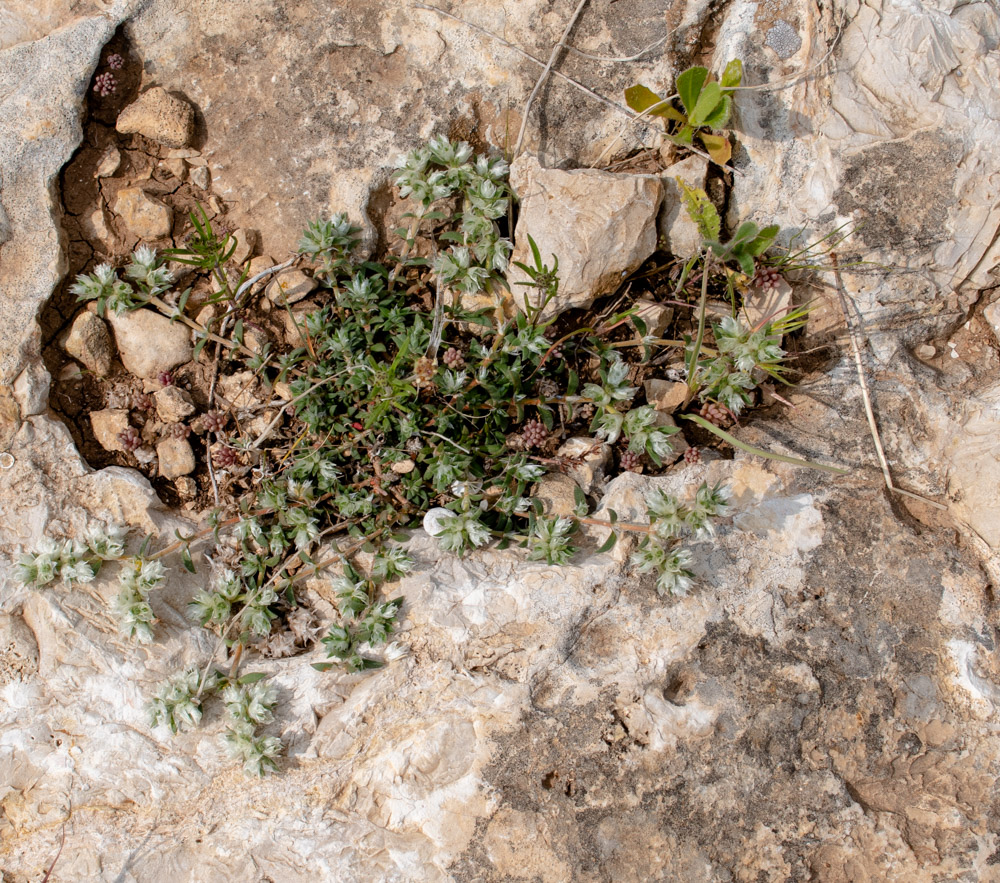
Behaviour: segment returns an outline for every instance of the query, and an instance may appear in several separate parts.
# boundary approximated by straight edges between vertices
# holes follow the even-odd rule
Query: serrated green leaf
[[[686,211],[705,240],[717,240],[721,229],[721,221],[717,211],[709,199],[705,191],[699,188],[690,188],[679,176],[675,178],[682,190]]]

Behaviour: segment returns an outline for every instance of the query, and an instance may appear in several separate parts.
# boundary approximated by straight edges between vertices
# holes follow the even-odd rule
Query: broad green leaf
[[[779,225],[769,225],[761,230],[753,242],[750,243],[747,250],[754,256],[758,256],[764,252],[772,245],[780,230]]]
[[[712,134],[702,133],[700,137],[706,149],[713,161],[719,165],[724,165],[731,159],[732,151],[730,142],[726,137]]]
[[[704,85],[708,77],[709,73],[707,69],[700,66],[694,66],[681,73],[676,79],[676,88],[682,103],[690,116],[697,104]]]
[[[728,121],[731,111],[732,99],[728,96],[723,96],[718,104],[703,121],[702,125],[715,129],[720,129],[724,127]]]
[[[734,250],[741,246],[750,244],[758,235],[759,229],[755,222],[747,221],[740,225],[730,242],[729,247]]]
[[[731,89],[740,86],[742,79],[742,61],[739,59],[733,59],[727,65],[720,79],[720,82],[723,89]]]
[[[709,82],[704,85],[693,111],[689,112],[689,120],[691,124],[697,127],[705,124],[706,119],[715,111],[722,99],[721,87],[715,82]]]
[[[637,84],[626,89],[624,94],[627,105],[633,110],[641,114],[652,108],[657,107],[651,111],[649,115],[663,116],[665,111],[669,106],[662,97],[642,84]]]

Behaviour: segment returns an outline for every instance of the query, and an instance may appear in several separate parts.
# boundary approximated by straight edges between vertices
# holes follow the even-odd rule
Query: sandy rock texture
[[[195,107],[194,148],[174,159],[207,164],[233,224],[261,230],[261,251],[283,260],[309,216],[342,208],[379,222],[390,156],[440,131],[482,146],[510,144],[539,68],[490,38],[416,5],[220,0],[124,0],[0,9],[0,443],[14,463],[0,469],[0,863],[10,881],[40,880],[66,834],[53,880],[370,881],[784,881],[936,883],[994,880],[1000,865],[998,571],[1000,397],[996,341],[984,316],[997,263],[1000,18],[992,4],[949,2],[639,2],[588,6],[570,42],[587,53],[627,57],[670,32],[649,59],[618,64],[568,54],[557,67],[614,101],[637,79],[662,89],[691,61],[743,57],[749,83],[796,81],[789,88],[738,95],[731,220],[775,221],[812,239],[848,221],[866,224],[839,252],[889,462],[898,484],[945,505],[945,511],[885,491],[875,459],[840,301],[821,289],[806,340],[828,354],[788,395],[793,419],[756,418],[739,433],[750,444],[850,467],[840,478],[749,458],[678,467],[662,479],[625,474],[608,485],[602,503],[627,519],[641,516],[644,489],[659,485],[687,494],[701,479],[729,483],[734,507],[714,539],[691,544],[698,585],[686,598],[664,599],[627,565],[628,542],[597,556],[598,528],[573,567],[556,570],[522,560],[514,550],[448,558],[420,531],[409,542],[420,568],[400,583],[408,657],[365,676],[312,670],[321,649],[285,660],[252,659],[252,670],[272,672],[281,700],[272,731],[289,745],[278,776],[248,781],[219,744],[220,716],[175,739],[150,730],[143,706],[156,682],[211,652],[210,635],[190,624],[185,605],[204,580],[180,569],[153,601],[158,640],[140,649],[119,636],[107,608],[117,589],[114,566],[84,587],[25,590],[11,575],[17,549],[110,521],[167,539],[187,523],[162,507],[145,478],[130,469],[89,469],[62,424],[47,413],[48,387],[36,317],[67,271],[58,177],[80,143],[82,111],[103,47],[121,25],[149,86],[160,85]],[[547,169],[588,164],[624,125],[619,112],[554,79],[533,110],[526,145]],[[447,8],[545,60],[576,4],[464,2]],[[625,137],[658,150],[655,126],[639,127]],[[327,610],[328,587],[319,579],[307,588],[317,611]]]

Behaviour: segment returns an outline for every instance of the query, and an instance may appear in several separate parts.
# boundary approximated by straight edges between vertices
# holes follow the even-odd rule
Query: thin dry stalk
[[[521,149],[532,105],[537,95],[561,53],[565,50],[568,37],[574,27],[588,0],[580,0],[573,15],[566,27],[559,41],[551,52],[549,59],[527,101],[522,116],[522,121],[517,140],[512,153],[512,159],[516,159]]]
[[[834,271],[835,285],[848,331],[869,427],[887,488],[891,492],[909,497],[941,510],[947,510],[946,506],[895,486],[883,448],[873,410],[871,397],[862,361],[860,346],[858,341],[859,333],[851,314],[848,296],[842,280],[836,253],[831,252],[831,259]]]

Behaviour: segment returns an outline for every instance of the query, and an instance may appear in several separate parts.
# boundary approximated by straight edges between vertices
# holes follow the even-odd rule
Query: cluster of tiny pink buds
[[[129,426],[117,435],[118,440],[124,450],[131,453],[138,449],[142,444],[142,439],[138,430],[135,427]]]
[[[237,451],[228,445],[224,445],[214,450],[212,456],[214,464],[219,467],[224,468],[228,468],[236,463],[238,456]]]
[[[191,432],[191,428],[187,424],[181,423],[173,423],[167,425],[164,430],[164,434],[169,437],[184,439],[188,438]]]
[[[174,377],[170,371],[161,371],[157,376],[157,380],[162,387],[170,386],[174,384]]]
[[[132,407],[137,410],[142,411],[150,411],[154,406],[153,398],[149,394],[142,392],[135,392],[132,397]]]
[[[627,450],[621,454],[620,461],[621,468],[625,471],[633,472],[637,473],[642,471],[642,455],[631,450]]]
[[[685,451],[683,456],[685,463],[694,465],[701,462],[701,456],[699,448],[692,446]]]
[[[106,60],[107,66],[113,70],[119,70],[123,67],[124,61],[123,57],[119,53],[114,53],[109,55]]]
[[[752,286],[758,288],[763,291],[767,291],[777,288],[782,278],[781,274],[778,269],[772,267],[758,266],[755,274],[752,280]]]
[[[549,433],[542,421],[532,420],[526,423],[522,431],[522,437],[527,448],[540,446],[548,439]]]
[[[105,97],[110,94],[116,92],[117,83],[116,78],[109,71],[96,76],[94,82],[93,91],[97,92],[101,97]]]
[[[451,347],[442,355],[442,360],[446,366],[454,370],[459,370],[465,366],[465,360],[462,352],[455,347]]]
[[[720,405],[712,402],[707,402],[699,411],[700,416],[717,426],[724,426],[729,420],[729,411]]]
[[[210,432],[220,432],[225,427],[226,421],[226,414],[218,410],[214,410],[205,413],[201,418],[202,425],[205,431]]]

